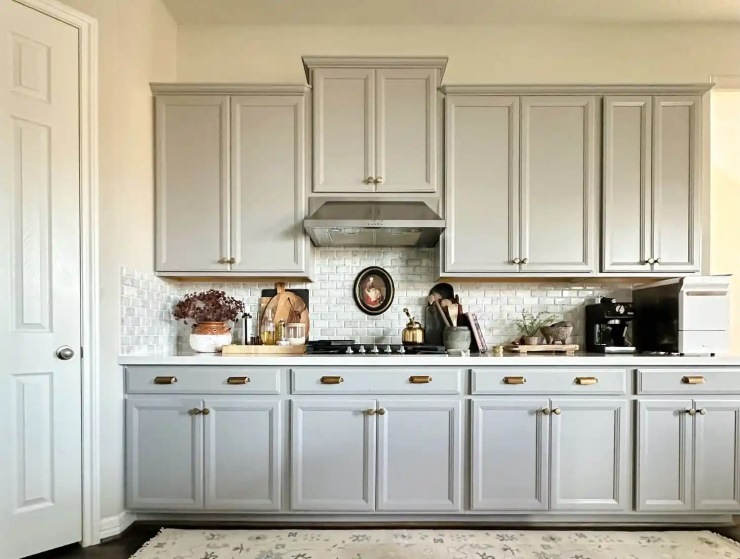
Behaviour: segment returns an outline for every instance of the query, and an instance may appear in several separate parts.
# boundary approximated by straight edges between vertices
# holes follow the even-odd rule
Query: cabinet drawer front
[[[472,370],[472,394],[531,394],[535,393],[548,394],[622,394],[626,393],[628,375],[626,370],[620,369],[572,368],[565,369],[539,368],[505,368],[477,368]]]
[[[127,393],[180,394],[199,394],[203,393],[222,394],[280,394],[280,369],[267,367],[177,366],[128,366],[126,370],[126,381]]]
[[[713,394],[740,393],[740,368],[714,369],[639,369],[637,373],[637,394]]]
[[[381,368],[359,367],[357,368],[309,368],[293,369],[291,373],[293,394],[422,394],[462,394],[462,369],[413,367],[403,368]]]

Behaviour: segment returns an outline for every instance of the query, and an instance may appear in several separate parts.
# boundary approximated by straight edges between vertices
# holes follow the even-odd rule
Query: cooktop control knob
[[[376,354],[380,353],[379,352],[379,347],[378,349],[377,345],[374,345],[372,349],[371,348],[371,353]]]
[[[360,345],[359,350],[358,348],[358,353],[363,354],[367,353],[366,352],[364,345]]]
[[[404,354],[406,353],[404,348],[403,345],[401,345],[398,351],[398,354]]]
[[[390,354],[392,353],[392,349],[390,345],[387,345],[383,353]]]
[[[354,352],[351,346],[348,346],[345,352],[347,354],[353,354]]]

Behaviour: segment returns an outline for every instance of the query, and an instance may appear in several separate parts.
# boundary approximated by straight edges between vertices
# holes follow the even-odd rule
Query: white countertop
[[[697,357],[603,354],[580,353],[573,356],[552,354],[542,355],[522,355],[454,357],[443,355],[382,355],[359,356],[336,355],[264,356],[242,356],[214,354],[193,354],[140,356],[126,355],[120,356],[118,361],[120,365],[140,365],[227,366],[269,366],[292,367],[338,366],[398,366],[402,365],[423,366],[453,366],[469,368],[487,366],[597,366],[654,367],[690,366],[701,367],[724,366],[740,366],[740,356]]]

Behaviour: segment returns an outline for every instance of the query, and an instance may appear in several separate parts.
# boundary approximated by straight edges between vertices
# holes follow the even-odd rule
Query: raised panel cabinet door
[[[697,96],[667,96],[654,98],[653,133],[653,174],[652,178],[653,212],[653,256],[656,260],[655,272],[694,272],[700,270],[701,232],[700,188],[701,180],[701,98]]]
[[[272,399],[230,396],[218,398],[208,398],[205,402],[205,408],[210,412],[203,417],[205,432],[205,510],[276,511],[281,509],[282,464],[281,451],[282,440],[281,401]]]
[[[126,507],[133,510],[155,509],[160,510],[201,510],[204,504],[203,481],[203,416],[193,411],[203,409],[202,399],[172,396],[165,398],[143,396],[127,398],[126,404]]]
[[[583,397],[579,399],[552,399],[551,430],[551,446],[550,503],[552,510],[593,511],[631,511],[630,491],[628,486],[630,461],[629,434],[629,416],[630,402],[626,400],[603,400]]]
[[[313,69],[313,154],[314,192],[375,192],[375,163],[375,69]]]
[[[155,100],[156,250],[156,272],[187,272],[228,271],[228,264],[223,262],[229,258],[228,222],[229,160],[229,98],[225,96],[193,95],[157,95]]]
[[[598,140],[596,114],[596,98],[591,96],[548,97],[522,97],[521,154],[521,254],[523,272],[595,272],[598,234],[596,227],[597,182],[596,177]]]
[[[448,96],[445,101],[446,227],[444,235],[444,260],[445,272],[483,273],[488,272],[518,272],[519,266],[513,262],[519,254],[519,98],[491,96]]]
[[[692,400],[638,400],[637,426],[636,507],[638,511],[658,511],[673,512],[688,511],[692,509],[692,418],[688,412],[692,407]]]
[[[604,98],[603,153],[603,194],[602,198],[603,220],[602,242],[603,252],[602,272],[650,272],[652,267],[648,261],[652,256],[651,160],[652,150],[652,96],[615,96]]]
[[[381,192],[433,192],[437,191],[438,169],[438,69],[376,69],[375,74],[376,100],[376,191]]]
[[[462,480],[463,458],[462,429],[462,400],[380,400],[378,404],[381,413],[377,415],[378,435],[377,511],[462,511]]]
[[[292,400],[291,405],[291,509],[295,511],[373,511],[375,507],[376,439],[376,415],[369,415],[368,410],[376,410],[376,401],[338,398],[331,400]]]
[[[695,430],[694,509],[701,511],[740,511],[740,399],[732,400],[695,400],[696,415],[694,420]]]
[[[236,261],[231,267],[231,271],[261,274],[298,274],[306,272],[308,247],[302,224],[306,211],[306,97],[302,95],[235,96],[231,100],[231,256]]]
[[[476,399],[472,401],[471,506],[472,510],[505,511],[542,511],[548,509],[548,491],[550,412],[549,399],[527,399],[502,397],[496,398]]]

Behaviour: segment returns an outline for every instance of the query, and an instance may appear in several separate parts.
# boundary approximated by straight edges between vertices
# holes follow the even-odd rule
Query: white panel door
[[[155,97],[156,203],[156,270],[162,272],[191,272],[227,271],[229,254],[228,222],[229,156],[228,150],[229,134],[229,98],[225,96],[193,95],[159,95]]]
[[[692,407],[692,400],[640,400],[638,404],[636,487],[636,507],[638,511],[674,512],[689,511],[692,507],[692,418],[688,412]]]
[[[305,216],[306,192],[306,97],[302,95],[235,96],[231,100],[231,256],[235,260],[230,271],[267,274],[286,273],[306,273],[308,242],[303,232],[302,221]]]
[[[602,238],[603,254],[602,271],[607,272],[651,272],[651,266],[647,260],[652,257],[652,217],[651,198],[652,96],[615,96],[604,98],[603,167],[603,225]]]
[[[692,272],[700,270],[700,227],[699,186],[701,182],[701,156],[702,132],[699,124],[701,115],[701,98],[697,96],[682,97],[678,96],[668,96],[654,98],[653,135],[653,201],[653,255],[656,260],[655,272]]]
[[[0,1],[0,221],[0,392],[4,414],[0,427],[3,455],[0,459],[0,555],[16,558],[81,541],[81,434],[80,289],[80,168],[78,30],[13,0]],[[69,346],[65,361],[55,353],[61,346]]]
[[[521,255],[523,272],[596,272],[596,209],[597,191],[596,168],[596,156],[598,141],[596,130],[596,98],[589,96],[547,97],[522,97],[521,162]]]
[[[551,430],[551,451],[550,500],[551,510],[626,511],[631,510],[628,486],[630,457],[629,440],[629,402],[625,400],[580,399],[552,399]]]
[[[471,506],[472,510],[505,511],[540,511],[548,509],[549,436],[550,427],[548,399],[490,398],[473,400],[472,425],[472,448],[471,452],[472,470],[471,489],[472,493]]]
[[[462,480],[463,458],[462,429],[462,402],[458,400],[379,400],[378,428],[377,511],[462,511]]]
[[[373,192],[375,188],[375,132],[375,71],[371,69],[314,69],[313,74],[313,120],[314,140],[313,144],[314,172],[313,191],[318,192]]]
[[[291,410],[291,510],[298,511],[371,511],[375,508],[376,436],[376,417],[367,413],[376,408],[376,400],[360,400],[337,397],[331,400],[293,400]]]
[[[445,256],[445,272],[483,273],[488,272],[519,272],[519,266],[513,262],[519,255],[519,98],[491,96],[447,96],[445,104],[446,217],[447,225],[444,235]]]
[[[740,511],[740,400],[695,400],[695,431],[694,509],[702,511]]]
[[[282,465],[281,460],[282,437],[281,401],[271,399],[228,396],[220,398],[207,398],[204,404],[209,413],[204,416],[205,442],[205,510],[277,511],[281,508]]]
[[[375,70],[376,92],[376,127],[375,131],[376,149],[376,175],[378,192],[435,192],[437,188],[438,162],[438,81],[436,69],[408,69],[379,69]]]

